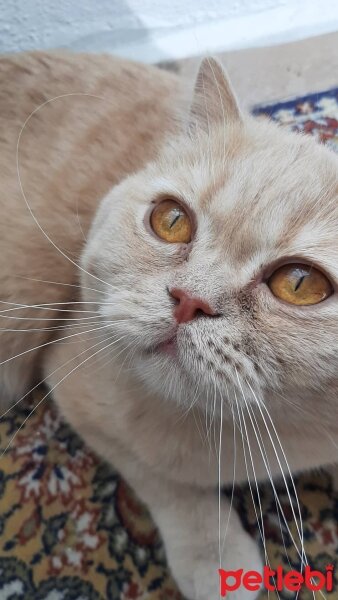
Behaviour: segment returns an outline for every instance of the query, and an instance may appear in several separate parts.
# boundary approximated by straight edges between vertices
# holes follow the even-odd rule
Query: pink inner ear
[[[204,129],[209,130],[210,125],[217,123],[225,125],[227,122],[241,121],[241,114],[235,94],[224,70],[221,64],[213,58],[204,58],[201,64],[196,80],[190,114],[190,124],[199,126]]]

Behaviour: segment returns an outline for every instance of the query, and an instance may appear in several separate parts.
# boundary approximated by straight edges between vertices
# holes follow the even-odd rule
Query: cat
[[[231,502],[221,491],[221,486],[250,480],[254,491],[257,481],[282,477],[288,496],[294,491],[285,476],[302,470],[335,463],[338,422],[338,292],[338,156],[310,138],[284,130],[270,121],[256,119],[242,112],[221,65],[214,59],[203,59],[193,89],[171,73],[109,57],[55,53],[29,53],[1,59],[0,112],[2,121],[1,150],[2,161],[0,247],[2,319],[0,376],[2,395],[12,405],[43,379],[63,416],[98,454],[115,465],[149,509],[162,535],[171,571],[182,593],[191,600],[219,598],[218,567],[260,571],[268,559],[244,530]],[[241,588],[228,594],[234,600],[254,598],[259,592]],[[294,542],[305,565],[300,525]],[[297,524],[301,519],[291,504]]]

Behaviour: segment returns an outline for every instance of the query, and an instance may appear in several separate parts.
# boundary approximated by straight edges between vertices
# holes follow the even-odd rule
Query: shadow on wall
[[[0,0],[0,52],[4,53],[35,49],[58,48],[67,48],[75,51],[108,52],[124,55],[130,54],[130,47],[136,48],[132,58],[142,60],[137,55],[137,47],[146,43],[150,53],[153,52],[154,60],[163,60],[167,58],[154,43],[139,15],[136,15],[125,0],[101,0],[97,3],[92,0],[82,0],[80,9],[78,3],[71,3],[67,0],[60,0],[56,2],[49,0],[40,0],[24,3],[20,0]]]

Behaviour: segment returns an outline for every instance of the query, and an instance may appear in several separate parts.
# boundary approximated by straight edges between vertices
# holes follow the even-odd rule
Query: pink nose
[[[178,302],[174,310],[174,316],[176,320],[179,324],[184,323],[191,321],[200,313],[204,313],[206,315],[215,316],[215,313],[207,302],[201,299],[193,297],[183,290],[177,288],[173,288],[170,292],[171,296],[178,301]]]

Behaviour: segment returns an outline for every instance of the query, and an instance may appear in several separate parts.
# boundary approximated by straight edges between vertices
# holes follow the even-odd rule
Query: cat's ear
[[[207,57],[203,59],[200,65],[196,80],[190,111],[189,120],[189,127],[193,129],[197,126],[207,131],[213,125],[241,121],[241,114],[236,97],[233,91],[230,83],[222,66],[216,59]]]

